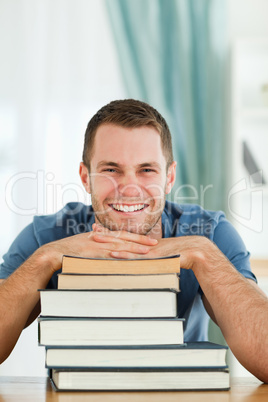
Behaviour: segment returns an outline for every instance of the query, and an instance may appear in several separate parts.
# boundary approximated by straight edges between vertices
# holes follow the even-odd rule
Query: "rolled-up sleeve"
[[[231,223],[222,215],[214,231],[213,240],[217,246],[226,256],[239,272],[245,277],[253,280],[257,283],[257,279],[251,269],[250,262],[250,254],[247,249],[241,237],[237,231]]]
[[[13,242],[10,247],[8,251],[3,256],[3,262],[0,266],[0,279],[4,279],[11,275],[28,257],[32,255],[35,250],[39,247],[34,231],[33,224],[30,224],[22,230]]]

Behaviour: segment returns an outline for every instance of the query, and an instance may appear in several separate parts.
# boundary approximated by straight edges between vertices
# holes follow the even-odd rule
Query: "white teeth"
[[[134,205],[129,206],[120,204],[112,204],[112,207],[116,210],[124,212],[131,212],[138,211],[144,208],[144,204],[140,204]]]

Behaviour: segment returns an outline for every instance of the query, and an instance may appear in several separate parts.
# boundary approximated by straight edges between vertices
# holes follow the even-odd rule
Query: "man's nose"
[[[125,174],[120,181],[118,185],[118,190],[120,194],[120,196],[127,197],[136,197],[140,198],[142,195],[142,190],[138,180],[135,174],[129,173],[130,174]]]

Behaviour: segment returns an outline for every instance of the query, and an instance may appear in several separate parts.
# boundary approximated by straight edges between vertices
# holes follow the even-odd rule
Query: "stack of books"
[[[58,277],[58,290],[40,290],[41,314],[38,319],[39,335],[39,344],[46,346],[46,367],[50,369],[51,382],[56,390],[174,390],[229,389],[229,373],[225,361],[227,347],[205,342],[184,344],[183,331],[183,320],[177,317],[177,294],[180,290],[179,281],[180,265],[178,256],[155,259],[133,260],[106,260],[64,256],[62,264],[62,272]]]

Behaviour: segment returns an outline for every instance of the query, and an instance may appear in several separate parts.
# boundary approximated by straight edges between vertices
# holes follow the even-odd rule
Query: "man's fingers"
[[[125,251],[112,251],[110,254],[110,255],[112,258],[121,259],[142,259],[143,257],[143,255],[142,254],[138,254]]]
[[[109,236],[101,235],[96,233],[93,237],[94,240],[99,243],[104,243],[106,244],[106,248],[110,248],[110,250],[126,251],[128,252],[141,254],[145,254],[149,252],[150,251],[150,247],[146,245],[141,244],[120,239]]]
[[[92,226],[92,230],[95,232],[103,232],[107,233],[111,231],[110,230],[99,224],[95,223],[93,223]]]
[[[111,238],[115,238],[126,241],[138,243],[146,245],[155,245],[159,242],[155,239],[153,239],[148,236],[125,231],[111,231],[96,224],[95,223],[92,227],[94,231],[98,235],[102,236],[103,232],[103,236],[107,237],[110,236]]]

